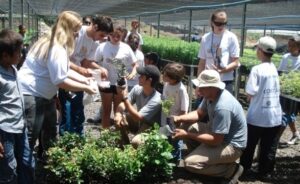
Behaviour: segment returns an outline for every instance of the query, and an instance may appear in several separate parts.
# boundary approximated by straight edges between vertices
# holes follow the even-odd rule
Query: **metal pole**
[[[243,55],[245,39],[246,27],[245,29],[246,20],[247,4],[246,2],[243,7],[242,25],[241,36],[241,42],[240,46],[241,44],[240,51],[240,59]],[[237,99],[239,95],[239,89],[241,77],[240,76],[239,69],[238,67],[235,71],[235,78],[234,95]]]
[[[184,34],[183,37],[185,41],[186,39],[185,40],[186,37],[186,24],[184,24]]]
[[[13,14],[13,0],[9,0],[9,28],[12,29],[12,22],[13,16],[12,18]]]
[[[30,7],[28,2],[27,4],[27,23],[28,27],[27,25],[27,30],[29,30],[30,26],[30,17],[29,19],[30,15]]]
[[[265,23],[264,29],[263,36],[266,36],[266,29],[267,25]]]
[[[33,32],[34,30],[34,10],[32,9],[31,13],[32,11],[31,22],[31,28]]]
[[[140,23],[140,19],[141,19],[139,15],[138,18],[138,23],[139,21],[138,31],[140,34],[140,28],[141,24]]]
[[[189,28],[188,41],[191,42],[191,38],[192,24],[192,10],[190,10],[189,24]]]
[[[159,38],[160,34],[160,14],[158,14],[158,19],[157,32],[157,38]]]
[[[23,0],[21,0],[21,24],[24,25],[24,4]]]
[[[189,90],[188,94],[189,92],[189,98],[190,96],[189,101],[189,113],[192,109],[192,99],[193,93],[192,95],[193,91],[193,87],[192,80],[194,76],[194,70],[193,65],[189,65],[190,69],[189,84]]]
[[[1,18],[2,25],[2,29],[6,28],[5,27],[5,18],[3,18],[5,17]]]
[[[125,27],[127,30],[127,18],[124,18]]]
[[[152,38],[152,26],[153,26],[151,22],[150,27],[150,35]]]
[[[39,25],[38,22],[39,24],[38,17],[38,16],[36,16],[36,40],[38,40],[39,36]]]

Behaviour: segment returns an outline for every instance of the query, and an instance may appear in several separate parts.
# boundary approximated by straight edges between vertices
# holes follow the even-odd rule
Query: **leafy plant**
[[[165,115],[169,116],[170,114],[170,110],[171,108],[174,104],[174,100],[173,98],[169,98],[167,99],[163,99],[161,103],[162,105],[162,110]]]
[[[48,159],[48,163],[46,167],[51,173],[54,183],[114,183],[118,184],[135,182],[138,180],[144,181],[145,177],[149,181],[153,181],[170,178],[171,177],[174,165],[170,162],[172,158],[171,152],[172,146],[164,138],[164,137],[158,134],[158,125],[156,125],[155,129],[145,134],[145,144],[136,149],[134,149],[131,145],[125,146],[122,150],[119,146],[120,138],[120,134],[106,130],[101,132],[99,138],[94,138],[89,135],[84,138],[73,134],[66,134],[56,143],[54,147],[50,148],[47,153]]]
[[[167,180],[172,176],[174,165],[171,161],[173,157],[171,153],[173,148],[169,143],[165,136],[158,134],[159,127],[156,123],[153,130],[143,136],[145,136],[145,144],[141,145],[138,149],[138,158],[143,164],[141,175],[139,179],[140,180],[153,183],[156,181]]]
[[[294,97],[300,98],[300,72],[298,71],[294,71],[287,73],[283,73],[280,77],[280,81],[281,91],[283,94],[290,95]]]

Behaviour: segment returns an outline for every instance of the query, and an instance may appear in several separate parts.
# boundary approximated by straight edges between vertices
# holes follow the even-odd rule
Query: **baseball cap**
[[[266,37],[261,37],[256,44],[257,47],[261,49],[266,53],[270,53],[270,54],[274,53],[276,49],[276,44],[277,46],[275,39],[269,36],[264,36]]]
[[[219,73],[215,70],[205,70],[200,73],[200,74],[197,78],[192,80],[193,84],[198,87],[200,88],[205,87],[214,87],[218,88],[222,90],[225,88],[225,83],[221,81]]]
[[[151,80],[155,83],[159,81],[160,77],[160,72],[158,68],[154,65],[147,65],[143,67],[138,67],[137,69],[137,73],[141,75],[144,75],[149,77],[153,79]]]

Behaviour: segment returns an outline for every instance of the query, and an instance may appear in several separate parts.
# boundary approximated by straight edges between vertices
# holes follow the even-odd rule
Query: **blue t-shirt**
[[[216,101],[212,102],[205,99],[202,102],[199,107],[203,110],[208,113],[209,119],[209,131],[213,133],[220,134],[224,134],[224,143],[233,145],[234,147],[241,148],[245,148],[247,141],[247,126],[246,121],[245,114],[241,105],[226,89],[221,92],[219,97]]]
[[[24,121],[25,123],[24,115],[25,111],[24,106],[23,96],[20,90],[20,85],[18,81],[17,71],[15,67],[12,67],[13,71],[14,72],[11,72],[0,66],[0,129],[6,132],[13,133],[22,133],[24,128]]]
[[[150,125],[154,124],[155,123],[159,123],[160,125],[161,105],[161,94],[155,90],[154,91],[151,95],[147,96],[143,93],[143,89],[141,86],[137,85],[129,92],[128,98],[131,103],[132,104],[136,104],[138,110],[140,115],[144,116],[144,122]]]

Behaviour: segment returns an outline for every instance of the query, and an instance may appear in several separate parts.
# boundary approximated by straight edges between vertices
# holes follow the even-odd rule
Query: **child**
[[[144,60],[144,64],[147,65],[152,65],[150,64],[157,66],[160,70],[160,60],[158,54],[154,52],[150,52],[146,54],[145,53]]]
[[[170,116],[186,114],[188,110],[189,104],[189,98],[187,92],[186,87],[183,85],[182,80],[185,74],[185,70],[184,66],[181,65],[176,63],[170,63],[165,66],[163,70],[163,80],[165,83],[163,89],[163,94],[162,99],[167,100],[173,101],[174,104],[171,106],[170,113],[165,115],[162,111],[162,126],[166,121],[166,116]],[[180,160],[181,158],[181,153],[180,149],[182,142],[183,141],[175,140],[177,141],[172,141],[172,143],[175,148],[173,155],[176,159]]]
[[[258,157],[258,177],[265,177],[273,171],[275,164],[275,159],[278,141],[277,136],[280,130],[281,120],[281,115],[282,113],[279,99],[280,91],[279,79],[276,67],[272,62],[271,59],[276,48],[276,41],[271,37],[266,36],[259,39],[256,53],[258,58],[262,63],[257,65],[252,68],[246,87],[246,91],[250,99],[250,103],[247,115],[248,137],[247,145],[240,159],[240,163],[244,167],[245,173],[250,170],[253,160],[256,145],[260,142],[260,151]]]
[[[295,70],[299,71],[300,69],[300,37],[298,36],[293,36],[288,42],[288,51],[290,52],[284,55],[278,68],[279,73],[282,72],[289,72]],[[282,133],[288,124],[292,132],[292,136],[288,142],[286,143],[292,145],[296,143],[300,138],[300,136],[299,132],[296,128],[295,122],[296,118],[295,114],[288,114],[284,113],[282,120],[283,126]]]
[[[30,159],[32,157],[28,142],[27,131],[25,125],[24,112],[25,114],[24,104],[18,80],[17,71],[14,65],[17,65],[21,59],[22,39],[21,35],[10,30],[6,29],[0,32],[0,110],[1,114],[0,119],[0,183],[27,183],[29,184],[34,182],[34,169],[35,165],[34,160]]]

